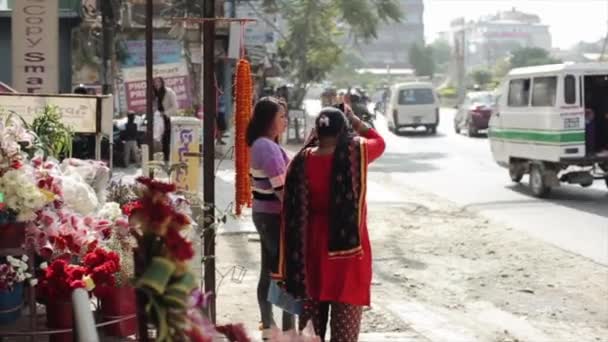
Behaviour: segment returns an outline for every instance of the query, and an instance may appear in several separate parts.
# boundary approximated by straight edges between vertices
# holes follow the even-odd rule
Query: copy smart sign
[[[12,87],[21,92],[54,94],[58,92],[59,63],[58,58],[59,31],[58,0],[19,0],[13,2],[13,6],[11,18],[12,46],[12,68],[13,72]]]

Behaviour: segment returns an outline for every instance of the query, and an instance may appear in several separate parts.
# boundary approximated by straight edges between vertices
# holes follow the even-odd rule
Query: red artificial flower
[[[165,237],[165,241],[168,249],[171,255],[177,260],[181,261],[185,261],[191,259],[194,255],[194,251],[192,243],[183,238],[176,229],[169,229]]]
[[[160,181],[147,177],[138,177],[137,182],[146,186],[150,190],[154,192],[159,192],[164,194],[176,191],[176,185],[172,183],[167,183]]]
[[[11,163],[11,168],[15,169],[17,170],[22,168],[23,164],[20,160],[12,160]]]
[[[244,326],[241,324],[227,324],[229,325],[217,326],[216,329],[217,331],[225,336],[229,341],[234,342],[250,342],[251,340],[247,335]]]
[[[122,210],[124,215],[129,216],[136,210],[142,208],[142,204],[141,201],[137,200],[125,204],[123,205]]]

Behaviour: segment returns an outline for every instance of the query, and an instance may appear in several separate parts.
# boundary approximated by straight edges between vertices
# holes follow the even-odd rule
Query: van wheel
[[[454,126],[454,130],[456,134],[460,134],[461,130],[460,129],[459,124],[455,123]]]
[[[435,125],[431,125],[433,126],[428,126],[427,128],[428,132],[432,135],[435,135],[437,132],[437,126]]]
[[[542,198],[548,195],[551,191],[551,187],[547,185],[544,175],[542,166],[537,164],[533,164],[530,168],[530,178],[529,185],[532,192],[536,197]]]
[[[468,135],[471,137],[477,137],[478,135],[478,131],[476,127],[471,123],[469,122],[467,126],[468,128]]]

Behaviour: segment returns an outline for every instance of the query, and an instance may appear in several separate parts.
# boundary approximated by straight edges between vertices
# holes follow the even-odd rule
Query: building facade
[[[537,47],[550,51],[552,46],[551,34],[547,25],[542,24],[539,16],[518,11],[514,8],[509,11],[501,12],[478,19],[480,20],[466,22],[462,19],[452,21],[449,41],[455,46],[461,43],[464,37],[465,58],[467,69],[484,66],[491,67],[499,60],[508,56],[512,51],[522,47]]]
[[[409,60],[409,50],[413,44],[424,45],[424,24],[423,20],[424,8],[423,0],[398,0],[404,15],[400,23],[384,23],[379,26],[377,39],[367,43],[362,43],[358,44],[357,48],[364,62],[368,68],[406,68],[411,67]]]

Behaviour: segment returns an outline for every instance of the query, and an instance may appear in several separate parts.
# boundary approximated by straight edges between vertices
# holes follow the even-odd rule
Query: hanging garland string
[[[250,157],[248,148],[245,137],[252,111],[252,89],[251,67],[249,62],[245,59],[240,59],[237,65],[236,77],[236,90],[235,137],[235,155],[236,187],[235,210],[237,215],[241,215],[243,206],[251,206],[251,193],[249,171],[249,161]]]

